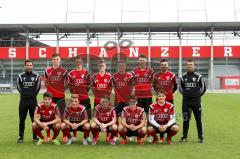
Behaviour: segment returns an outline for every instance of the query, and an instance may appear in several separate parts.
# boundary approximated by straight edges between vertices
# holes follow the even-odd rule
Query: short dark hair
[[[106,100],[110,101],[110,96],[106,95],[103,95],[102,94],[101,99],[108,99]]]
[[[43,94],[43,98],[47,97],[52,98],[52,94],[50,92],[46,92]]]
[[[106,63],[104,59],[102,59],[102,58],[98,60],[97,63],[98,64]]]
[[[51,58],[59,57],[61,56],[57,53],[52,54],[52,57]]]
[[[187,62],[193,62],[194,63],[193,59],[188,59]]]
[[[129,98],[129,100],[136,100],[137,102],[137,97],[133,95],[130,95]]]
[[[166,95],[166,91],[162,89],[157,92],[157,97],[159,94],[163,94]]]
[[[77,94],[73,94],[72,93],[71,98],[75,99],[79,99],[79,95]]]
[[[168,60],[164,58],[160,60],[160,63],[164,62],[168,62]]]
[[[26,59],[28,60],[25,60],[24,64],[26,65],[26,63],[30,63],[28,62],[32,63],[34,62],[30,59]]]
[[[147,58],[145,55],[141,54],[140,53],[139,58]]]
[[[78,55],[74,58],[77,59],[81,59],[82,60],[81,56]]]

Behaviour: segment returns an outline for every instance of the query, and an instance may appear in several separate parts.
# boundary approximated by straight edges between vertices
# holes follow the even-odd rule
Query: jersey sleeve
[[[34,112],[34,114],[40,114],[40,106],[37,106]]]
[[[149,107],[149,115],[155,115],[154,112],[154,111],[152,107]]]
[[[112,115],[111,113],[112,117],[112,118],[116,117],[116,110],[114,108],[112,111]]]
[[[88,118],[87,112],[85,108],[82,113],[82,120],[87,120]]]

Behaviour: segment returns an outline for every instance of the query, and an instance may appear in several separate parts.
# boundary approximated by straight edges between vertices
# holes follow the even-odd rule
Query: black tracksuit
[[[41,82],[40,77],[39,75],[33,72],[29,73],[28,72],[24,72],[20,74],[19,74],[17,78],[17,88],[20,94],[19,113],[19,137],[23,139],[24,135],[25,124],[25,120],[29,109],[29,114],[32,122],[33,122],[34,114],[35,109],[38,103],[37,102],[37,95],[39,91],[41,86]],[[36,138],[36,136],[37,135],[33,134],[33,138]]]
[[[202,75],[198,74],[194,72],[187,72],[180,77],[180,80],[179,89],[183,96],[182,106],[183,124],[183,131],[182,138],[187,138],[188,131],[189,127],[189,122],[191,118],[191,114],[192,110],[195,117],[198,133],[198,137],[199,139],[203,139],[203,130],[202,115],[201,96],[204,94],[206,90],[206,86],[203,78]]]

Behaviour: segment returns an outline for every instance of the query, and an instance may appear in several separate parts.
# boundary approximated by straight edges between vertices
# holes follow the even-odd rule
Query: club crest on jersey
[[[125,83],[128,79],[126,76],[124,79]]]
[[[171,78],[168,76],[166,76],[166,79],[169,80]]]
[[[33,77],[31,77],[31,81],[34,81],[36,79]]]
[[[135,118],[138,118],[138,114],[135,114]]]
[[[196,77],[194,77],[191,79],[195,82],[196,81]]]
[[[187,82],[187,78],[185,78],[185,82]]]
[[[61,72],[56,73],[58,74],[59,77],[61,74]]]
[[[143,75],[146,77],[149,75],[146,73]]]
[[[24,82],[26,79],[26,77],[23,77]]]
[[[74,78],[77,76],[73,75],[73,79]]]
[[[104,83],[107,83],[108,80],[106,79],[104,79]]]
[[[164,112],[167,112],[169,110],[166,108],[165,107]]]
[[[81,78],[84,78],[86,76],[83,74],[82,73]]]
[[[50,109],[49,114],[51,115],[53,113]]]

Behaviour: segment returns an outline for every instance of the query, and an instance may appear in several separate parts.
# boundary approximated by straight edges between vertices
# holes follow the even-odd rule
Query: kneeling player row
[[[149,119],[147,122],[145,113],[143,108],[137,106],[137,100],[134,96],[130,96],[129,106],[125,106],[122,112],[121,117],[118,122],[114,107],[111,104],[108,96],[103,96],[99,105],[97,105],[94,109],[93,121],[89,121],[87,112],[84,106],[79,104],[78,96],[72,95],[71,99],[71,104],[67,107],[65,109],[62,121],[61,121],[58,108],[56,104],[52,103],[52,97],[50,93],[46,92],[43,96],[43,102],[35,109],[34,121],[32,125],[33,130],[40,138],[36,144],[40,145],[45,141],[41,131],[44,130],[48,131],[52,129],[54,133],[52,138],[52,142],[57,145],[61,143],[56,139],[61,129],[63,133],[67,138],[66,144],[69,145],[75,142],[76,138],[72,136],[70,132],[74,132],[75,137],[77,131],[81,131],[84,133],[83,138],[83,144],[86,145],[91,142],[93,146],[96,145],[99,139],[99,132],[103,132],[106,133],[106,141],[115,146],[115,141],[114,139],[119,133],[122,138],[121,144],[127,144],[127,136],[129,137],[136,136],[138,144],[145,144],[142,140],[147,133],[153,137],[153,143],[158,143],[158,138],[157,133],[163,134],[167,132],[167,144],[172,144],[171,139],[178,131],[178,127],[175,121],[174,107],[171,103],[165,102],[165,95],[162,91],[158,95],[158,102],[151,105],[149,109]],[[93,138],[90,142],[89,135],[91,131]],[[159,141],[164,142],[163,138]]]

